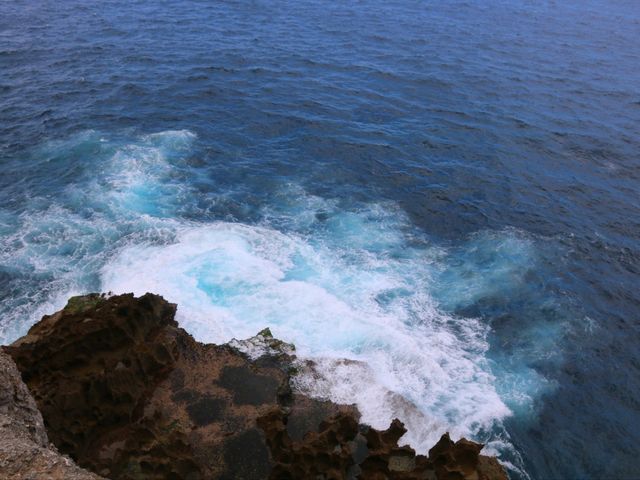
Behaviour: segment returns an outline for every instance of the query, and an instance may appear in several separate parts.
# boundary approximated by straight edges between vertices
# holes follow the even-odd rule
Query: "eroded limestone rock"
[[[28,389],[21,379],[20,373],[11,358],[0,350],[0,478],[8,480],[23,480],[27,479],[40,480],[99,480],[101,477],[80,468],[69,458],[60,454],[53,445],[49,444],[42,417]]]
[[[112,479],[321,479],[457,479],[476,480],[505,479],[504,472],[496,461],[478,454],[483,446],[464,440],[454,443],[445,435],[426,457],[396,443],[405,431],[401,422],[395,420],[385,432],[360,425],[356,408],[315,399],[291,390],[295,348],[276,340],[267,329],[252,339],[221,345],[199,344],[174,321],[176,306],[156,295],[148,294],[136,299],[132,294],[107,297],[97,294],[72,298],[66,308],[39,321],[27,335],[5,349],[14,359],[43,416],[49,437],[59,450],[71,456],[81,466]],[[42,443],[42,422],[35,438]]]

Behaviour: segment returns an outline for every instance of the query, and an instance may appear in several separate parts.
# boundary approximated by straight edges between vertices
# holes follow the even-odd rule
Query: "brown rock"
[[[277,363],[249,361],[245,356],[226,346],[204,345],[194,341],[174,320],[176,306],[151,293],[136,299],[131,294],[108,298],[97,295],[73,298],[62,311],[45,318],[6,350],[13,356],[38,403],[52,440],[60,450],[72,456],[80,465],[115,479],[142,478],[264,478],[270,470],[269,452],[255,420],[262,412],[278,403],[279,390],[289,379]]]
[[[49,436],[56,446],[86,468],[114,479],[139,479],[348,479],[445,479],[457,478],[486,480],[507,478],[498,463],[478,455],[483,446],[463,440],[453,444],[446,434],[428,456],[416,455],[413,449],[396,445],[406,429],[398,419],[384,432],[360,425],[356,408],[317,400],[290,390],[294,347],[274,339],[267,329],[252,339],[219,346],[198,343],[174,322],[176,306],[151,293],[136,299],[132,294],[109,297],[94,294],[71,299],[63,311],[45,317],[6,351],[14,358],[41,411]],[[259,352],[261,356],[253,360],[240,350]],[[39,439],[43,434],[40,422]]]
[[[438,479],[451,480],[461,479],[468,480],[486,480],[495,479],[500,480],[508,478],[505,472],[495,458],[479,455],[483,445],[468,440],[463,438],[456,442],[451,441],[448,433],[445,433],[436,445],[429,450],[429,459],[434,465]]]
[[[0,351],[0,478],[8,480],[28,479],[41,480],[99,480],[101,477],[80,468],[69,458],[62,455],[49,443],[41,415],[28,389],[22,380],[20,374],[13,361],[8,355]]]

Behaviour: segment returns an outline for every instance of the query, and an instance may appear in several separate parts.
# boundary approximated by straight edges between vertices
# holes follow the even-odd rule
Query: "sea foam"
[[[178,304],[178,321],[200,341],[221,342],[249,337],[268,326],[277,338],[296,344],[298,357],[315,362],[315,371],[297,376],[296,386],[316,396],[358,405],[365,422],[384,429],[394,417],[402,418],[409,430],[404,440],[424,452],[445,432],[489,442],[488,449],[495,454],[513,450],[501,421],[512,412],[488,356],[490,328],[481,318],[455,314],[455,306],[481,297],[494,284],[508,284],[523,264],[534,260],[535,247],[527,238],[510,232],[496,232],[482,244],[473,243],[451,258],[448,249],[433,243],[415,230],[402,210],[392,202],[370,203],[348,202],[311,195],[297,184],[282,184],[252,217],[259,220],[249,223],[188,219],[189,206],[212,198],[198,199],[190,181],[194,172],[188,162],[198,137],[187,131],[169,131],[122,140],[105,137],[97,132],[86,132],[72,139],[42,146],[34,153],[47,162],[65,161],[79,172],[74,182],[68,183],[53,203],[36,194],[22,215],[1,218],[6,233],[0,254],[3,265],[18,272],[16,294],[5,306],[1,335],[6,341],[17,337],[42,315],[62,307],[69,295],[98,290],[142,294],[153,291]],[[495,245],[503,245],[498,264],[486,266],[487,273],[468,262]],[[468,283],[468,264],[488,278],[490,282]],[[512,384],[522,383],[517,370]],[[508,457],[520,463],[517,453]]]
[[[487,327],[475,319],[449,317],[438,310],[429,294],[430,256],[389,241],[401,242],[401,235],[384,231],[384,218],[377,222],[371,210],[334,219],[339,228],[329,227],[314,240],[292,233],[284,233],[268,227],[219,222],[206,225],[180,227],[173,243],[166,245],[132,245],[124,248],[102,269],[103,289],[118,292],[157,292],[179,305],[178,321],[199,340],[218,343],[248,337],[268,326],[277,337],[295,344],[299,355],[314,360],[321,375],[315,382],[299,381],[310,393],[347,403],[356,402],[363,413],[363,421],[379,428],[387,427],[391,419],[401,415],[408,423],[407,441],[419,448],[429,448],[446,429],[457,435],[471,435],[510,414],[494,387],[494,379],[484,355],[487,349]],[[335,237],[353,236],[346,226],[360,230],[356,244]]]

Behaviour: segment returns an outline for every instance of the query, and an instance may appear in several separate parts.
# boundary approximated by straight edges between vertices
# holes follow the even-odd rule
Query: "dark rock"
[[[148,294],[137,300],[131,295],[107,299],[97,295],[72,298],[65,309],[51,316],[46,316],[29,330],[28,334],[6,349],[14,359],[34,396],[44,418],[52,442],[62,451],[69,454],[82,465],[98,472],[110,465],[88,460],[99,457],[105,443],[127,438],[128,430],[142,427],[136,423],[141,417],[144,401],[159,381],[174,368],[178,352],[177,329],[173,318],[176,306],[155,295]]]
[[[71,459],[60,454],[53,445],[49,444],[42,417],[27,387],[22,380],[20,374],[11,358],[0,350],[0,478],[7,480],[38,479],[63,480],[98,480],[102,478],[77,466]]]
[[[95,294],[71,299],[63,311],[43,318],[27,335],[5,349],[14,359],[38,405],[51,440],[63,452],[71,456],[79,465],[113,479],[331,479],[507,479],[496,460],[479,455],[482,445],[463,440],[453,443],[446,434],[431,451],[428,458],[396,444],[405,431],[403,424],[395,419],[387,430],[379,431],[359,424],[359,415],[355,407],[317,400],[291,390],[290,376],[295,374],[293,346],[273,338],[268,328],[254,338],[218,346],[198,343],[176,324],[174,317],[176,306],[155,295],[107,297]]]
[[[188,403],[187,411],[192,422],[198,426],[205,426],[217,421],[221,421],[226,413],[226,403],[218,398],[206,396],[202,398],[198,398],[196,393],[188,392],[193,396],[185,398],[188,400],[192,398],[192,401]],[[173,395],[172,398],[175,399],[181,395]]]
[[[282,382],[270,376],[258,374],[248,369],[241,367],[228,366],[224,368],[218,383],[232,393],[234,402],[240,405],[251,405],[258,406],[272,401],[277,395],[279,386]]]

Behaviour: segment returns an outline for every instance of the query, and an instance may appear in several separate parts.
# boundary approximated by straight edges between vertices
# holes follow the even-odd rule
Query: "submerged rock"
[[[295,347],[273,338],[267,328],[251,339],[223,345],[199,344],[174,321],[176,306],[151,293],[136,299],[132,294],[109,297],[96,294],[72,298],[65,309],[44,318],[22,338],[4,350],[13,357],[40,410],[51,441],[83,467],[111,479],[199,479],[210,478],[247,479],[349,479],[506,479],[505,473],[495,459],[478,455],[483,446],[463,439],[454,444],[446,434],[427,456],[417,455],[412,448],[396,445],[405,430],[398,419],[384,432],[360,424],[357,408],[314,399],[291,390]],[[42,423],[36,442],[42,442]]]

